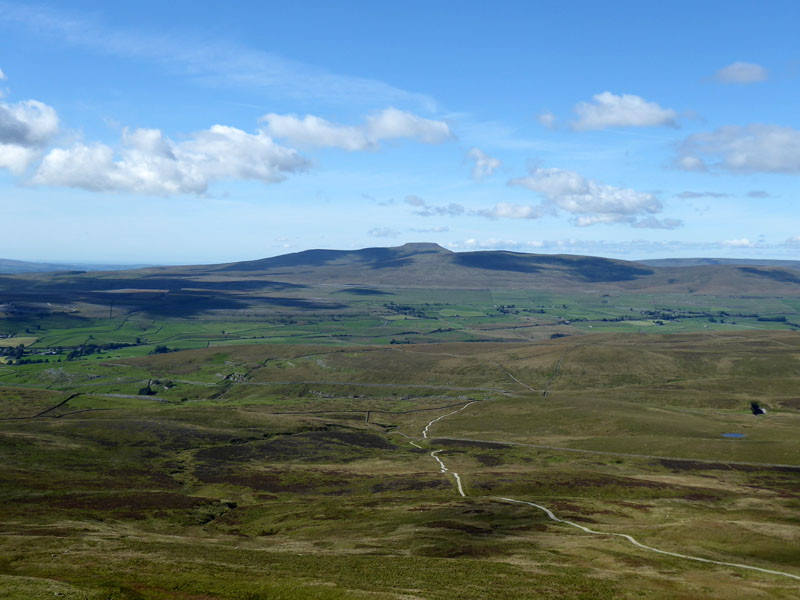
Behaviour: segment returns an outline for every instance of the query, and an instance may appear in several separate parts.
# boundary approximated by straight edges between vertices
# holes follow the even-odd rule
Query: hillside
[[[12,600],[59,598],[66,600],[300,599],[560,600],[635,599],[796,599],[800,552],[796,497],[800,478],[800,359],[797,333],[742,331],[669,335],[593,335],[524,343],[457,343],[361,346],[244,344],[167,353],[0,368],[0,424],[2,517],[0,596]],[[769,412],[756,418],[749,407],[755,401]]]
[[[707,265],[733,265],[756,266],[769,266],[796,269],[800,269],[800,260],[757,259],[727,258],[709,258],[697,257],[695,258],[678,258],[648,259],[637,261],[643,264],[658,267],[681,267]]]
[[[763,266],[752,264],[702,264],[686,266],[663,266],[591,256],[532,254],[504,251],[451,252],[435,244],[417,243],[397,247],[354,250],[311,250],[258,260],[223,264],[144,268],[121,271],[42,275],[20,279],[6,278],[1,282],[5,291],[35,288],[38,293],[57,289],[83,292],[122,289],[139,289],[173,291],[189,288],[212,290],[236,290],[273,289],[277,286],[333,284],[340,285],[416,287],[434,287],[442,289],[476,289],[497,288],[572,291],[592,291],[627,290],[645,293],[671,293],[785,295],[800,295],[800,272],[787,266]]]

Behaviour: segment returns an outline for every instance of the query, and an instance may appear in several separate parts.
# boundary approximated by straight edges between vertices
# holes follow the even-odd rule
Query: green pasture
[[[160,346],[175,350],[242,344],[292,344],[303,343],[345,345],[471,341],[542,341],[554,335],[655,330],[666,333],[760,330],[791,330],[800,320],[800,303],[797,299],[720,297],[683,294],[658,295],[623,293],[560,293],[531,290],[433,290],[393,289],[377,296],[364,296],[328,287],[309,287],[298,297],[317,301],[320,297],[347,304],[338,311],[317,312],[301,307],[257,308],[234,311],[208,311],[189,318],[148,317],[144,311],[126,314],[121,307],[113,318],[59,313],[28,318],[0,318],[0,333],[16,336],[0,340],[4,347],[24,339],[29,351],[23,358],[52,363],[64,361],[71,350],[91,345],[99,348],[89,356],[73,355],[73,360],[125,358],[147,355]]]

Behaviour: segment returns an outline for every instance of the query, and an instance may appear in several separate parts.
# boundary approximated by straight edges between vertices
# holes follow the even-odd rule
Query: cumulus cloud
[[[758,124],[752,124],[747,126],[725,126],[712,131],[692,135],[686,138],[679,147],[675,163],[678,168],[690,171],[722,170],[741,173],[765,172],[795,174],[800,173],[800,130],[785,126]]]
[[[719,82],[725,83],[742,84],[750,84],[764,81],[768,79],[768,71],[762,66],[758,64],[745,62],[735,62],[719,70],[714,74],[713,79]]]
[[[481,210],[476,212],[477,215],[493,219],[501,218],[522,219],[535,219],[540,218],[543,214],[543,208],[540,206],[532,206],[513,203],[499,202],[491,209]]]
[[[0,80],[6,80],[7,78],[1,68],[0,71]]]
[[[414,195],[409,195],[403,200],[408,204],[416,208],[414,213],[420,216],[428,217],[433,216],[448,216],[453,217],[462,215],[466,212],[464,206],[454,203],[450,203],[446,205],[441,205],[437,206],[428,204],[424,199]]]
[[[224,179],[247,179],[270,183],[285,180],[286,174],[306,169],[309,163],[294,150],[280,146],[263,132],[251,134],[232,127],[216,125],[209,129],[198,132],[188,139],[177,143],[167,138],[158,129],[138,129],[124,132],[121,148],[118,152],[104,144],[76,144],[69,148],[52,149],[44,158],[33,179],[36,183],[80,188],[96,191],[119,191],[167,196],[187,193],[204,194],[211,182]]]
[[[556,127],[557,119],[556,115],[549,111],[546,111],[537,115],[537,119],[541,125],[548,129],[553,129]]]
[[[335,147],[350,151],[376,150],[382,140],[397,139],[409,139],[428,144],[440,144],[454,137],[446,122],[428,119],[390,107],[378,113],[368,116],[365,123],[360,126],[352,126],[336,124],[313,115],[307,115],[302,118],[292,114],[284,115],[270,113],[261,118],[265,131],[273,137],[285,139],[292,144],[317,147]]]
[[[492,175],[496,169],[500,167],[501,163],[499,160],[486,154],[476,147],[473,147],[468,153],[468,157],[475,162],[472,171],[472,176],[475,181],[481,181],[486,177]]]
[[[395,238],[401,235],[399,231],[388,227],[376,227],[368,230],[368,235],[373,237],[384,238]]]
[[[666,109],[654,102],[649,102],[638,96],[630,94],[616,95],[607,91],[593,96],[593,102],[579,102],[574,109],[579,119],[571,123],[572,130],[597,130],[612,127],[640,127],[663,126],[677,127],[677,113],[671,109]]]
[[[546,199],[559,208],[574,214],[592,213],[629,215],[643,212],[654,213],[661,211],[661,204],[653,195],[607,185],[588,179],[576,172],[555,168],[533,168],[527,177],[512,179],[509,185],[520,186],[542,194]]]
[[[56,111],[51,107],[41,102],[34,100],[25,100],[12,105],[0,102],[0,168],[6,168],[18,174],[26,170],[30,164],[39,158],[48,142],[59,132],[59,121]]]
[[[311,115],[307,115],[301,119],[295,115],[282,115],[271,113],[262,117],[262,121],[266,124],[265,128],[272,136],[287,139],[290,143],[307,146],[328,147],[335,147],[351,151],[364,150],[371,147],[372,143],[360,128],[349,126],[337,125],[318,117]]]
[[[377,114],[367,117],[367,130],[370,138],[376,140],[403,138],[415,139],[420,142],[431,144],[439,144],[454,138],[446,122],[426,119],[413,114],[390,107]]]
[[[669,220],[659,221],[651,216],[662,211],[662,203],[651,194],[613,186],[585,178],[577,172],[555,168],[533,168],[527,177],[516,178],[509,181],[509,185],[523,187],[540,194],[544,199],[543,209],[562,210],[573,215],[573,223],[579,226],[586,226],[603,223],[625,223],[638,227],[674,228],[680,224],[677,220]]]

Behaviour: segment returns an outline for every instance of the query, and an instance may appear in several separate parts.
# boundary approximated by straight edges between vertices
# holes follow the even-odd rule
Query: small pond
[[[726,438],[744,438],[746,434],[740,433],[723,433],[722,436]]]

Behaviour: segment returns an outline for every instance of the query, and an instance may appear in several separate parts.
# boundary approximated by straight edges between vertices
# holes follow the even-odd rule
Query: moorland
[[[6,598],[143,599],[236,598],[798,598],[800,578],[800,271],[794,263],[639,263],[598,258],[495,252],[453,253],[429,243],[351,251],[317,250],[244,263],[95,272],[64,271],[0,276],[0,498],[0,589]]]

